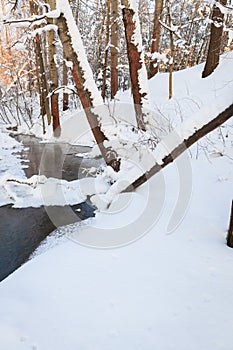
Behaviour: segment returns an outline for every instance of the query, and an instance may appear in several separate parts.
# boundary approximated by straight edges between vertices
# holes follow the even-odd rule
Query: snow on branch
[[[26,25],[29,26],[32,24],[34,25],[32,26],[37,26],[46,23],[47,18],[52,19],[54,19],[59,17],[60,16],[60,12],[57,8],[57,10],[51,11],[41,15],[35,15],[31,17],[27,18],[19,19],[8,19],[8,17],[3,18],[3,24],[7,24],[11,25],[14,24],[18,26]]]
[[[219,8],[219,9],[223,15],[229,15],[233,14],[233,7],[231,6],[224,5],[217,1],[216,0],[215,6]]]
[[[233,115],[233,104],[232,104],[220,113],[213,119],[208,118],[210,121],[203,125],[198,128],[195,125],[195,120],[193,120],[193,125],[190,130],[190,134],[181,141],[180,136],[181,138],[180,130],[174,131],[169,134],[166,139],[159,143],[155,151],[159,154],[158,159],[155,165],[148,171],[138,178],[129,186],[123,192],[131,191],[135,189],[144,183],[161,170],[171,163],[180,155],[184,152],[200,139],[211,132],[231,118]],[[197,124],[198,126],[199,115],[197,115]]]
[[[145,154],[145,152],[139,161],[131,158],[130,161],[122,162],[122,166],[121,170],[117,175],[113,183],[106,193],[94,195],[90,198],[92,202],[96,207],[104,209],[108,208],[119,193],[133,191],[138,187],[147,182],[150,178],[158,173],[177,158],[200,139],[220,126],[233,116],[233,103],[228,108],[223,107],[223,111],[219,113],[219,109],[215,105],[210,109],[203,109],[187,122],[181,124],[180,128],[174,130],[170,133],[160,142],[156,146],[153,152]],[[216,117],[212,118],[214,114]]]
[[[169,26],[165,23],[160,20],[159,19],[159,23],[166,29],[171,32],[175,35],[178,37],[176,38],[183,40],[181,36],[178,32],[178,29],[181,27],[172,25],[172,27]]]
[[[103,105],[103,100],[101,94],[96,85],[94,80],[93,73],[89,64],[83,44],[81,36],[73,16],[68,0],[57,0],[57,6],[59,9],[60,14],[62,14],[66,20],[66,23],[71,40],[72,47],[74,51],[77,55],[81,68],[83,72],[85,82],[84,87],[86,90],[90,92],[94,107],[96,106]]]
[[[57,25],[52,24],[48,24],[40,28],[37,28],[33,31],[32,36],[35,37],[36,35],[40,35],[45,32],[48,32],[52,30],[55,32],[57,32]]]

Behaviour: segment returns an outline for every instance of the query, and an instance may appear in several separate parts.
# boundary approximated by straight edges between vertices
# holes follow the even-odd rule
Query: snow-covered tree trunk
[[[151,108],[149,97],[147,76],[147,72],[144,60],[144,54],[143,50],[141,33],[140,29],[140,25],[136,0],[121,0],[122,9],[123,13],[123,19],[124,23],[126,40],[127,44],[127,53],[128,57],[132,92],[134,103],[137,122],[138,128],[145,131],[147,129],[148,121],[148,112]]]
[[[111,99],[115,99],[114,98],[118,90],[118,38],[118,0],[111,0]]]
[[[170,50],[169,69],[169,99],[171,99],[173,95],[173,73],[174,55],[174,40],[172,28],[173,26],[171,12],[171,7],[170,0],[168,0],[166,3],[167,11],[167,15],[168,25],[170,29],[169,31],[170,45]]]
[[[54,30],[50,30],[48,33],[48,58],[49,64],[50,86],[50,92],[52,92],[56,89],[58,88],[58,71],[56,61],[55,63],[56,51],[55,41],[56,39]],[[59,137],[61,132],[60,122],[59,111],[59,95],[57,94],[52,93],[51,96],[51,111],[53,123],[53,132],[55,137]],[[56,0],[47,0],[47,4],[49,5],[51,11],[56,9]],[[53,24],[56,24],[56,19],[53,19]]]
[[[111,166],[115,171],[119,171],[120,163],[117,154],[111,147],[105,147],[104,142],[109,140],[107,138],[101,129],[101,116],[96,114],[94,110],[95,107],[103,105],[103,100],[94,80],[92,71],[88,62],[80,34],[76,25],[68,0],[58,0],[57,5],[60,12],[59,18],[57,19],[58,33],[63,46],[64,54],[66,60],[73,63],[71,70],[80,100],[95,139],[99,147],[106,164]]]
[[[160,162],[155,164],[150,170],[146,172],[125,189],[124,191],[131,191],[135,189],[147,181],[153,176],[175,160],[179,156],[199,140],[220,126],[228,120],[233,116],[233,104],[232,104],[222,112],[218,114],[215,118],[203,125],[198,128],[195,126],[193,126],[193,132],[190,132],[190,135],[185,139],[181,140],[179,136],[172,132],[168,145],[170,142],[175,145],[170,149],[168,154],[165,153]],[[199,119],[197,116],[197,120]],[[167,137],[169,138],[169,134]],[[233,238],[232,243],[233,245]]]
[[[153,34],[152,37],[151,54],[151,58],[149,66],[148,77],[149,79],[156,75],[158,71],[158,67],[157,60],[156,58],[153,58],[153,54],[157,52],[159,52],[160,36],[161,29],[161,25],[159,21],[162,13],[163,5],[163,0],[155,0],[154,20]]]
[[[224,16],[217,4],[213,6],[213,11],[211,19],[212,19],[211,27],[211,31],[208,51],[206,63],[203,71],[202,76],[204,78],[208,76],[215,70],[219,63],[220,54],[222,38],[224,23]],[[218,2],[222,5],[226,5],[227,4],[227,0],[221,0]]]
[[[49,102],[48,95],[47,81],[46,79],[44,63],[39,35],[37,34],[35,37],[35,53],[36,57],[37,75],[38,86],[39,90],[40,104],[40,114],[42,118],[43,128],[43,133],[47,132],[46,131],[45,122],[44,117],[47,116],[47,121],[49,126],[51,123],[51,115]]]
[[[68,83],[68,71],[67,66],[65,61],[64,59],[63,66],[63,84],[65,87]],[[63,93],[63,111],[65,111],[69,109],[69,94],[65,93]]]
[[[37,76],[39,92],[40,102],[40,113],[42,118],[43,128],[43,133],[47,132],[46,131],[44,117],[47,116],[47,121],[49,126],[51,122],[51,113],[49,104],[48,93],[48,89],[45,71],[44,61],[42,51],[41,42],[39,34],[35,34],[34,44],[35,48],[36,64]],[[30,7],[30,11],[32,15],[38,15],[38,5],[36,4],[32,1],[29,2]]]
[[[110,31],[110,13],[111,1],[109,0],[107,0],[106,9],[106,28],[105,33],[106,31],[105,43],[104,56],[103,71],[102,90],[102,97],[104,101],[106,96],[107,77],[108,59],[109,53],[109,49]]]

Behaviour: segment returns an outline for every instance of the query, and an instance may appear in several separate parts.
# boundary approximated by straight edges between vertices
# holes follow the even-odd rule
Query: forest
[[[1,118],[5,123],[12,124],[16,127],[25,123],[30,131],[39,117],[44,134],[52,123],[54,136],[59,138],[61,131],[60,114],[68,109],[83,107],[94,137],[107,164],[117,171],[120,169],[120,157],[111,145],[111,140],[105,135],[101,121],[103,117],[94,112],[94,108],[114,101],[116,95],[119,90],[131,89],[137,128],[140,133],[149,132],[148,138],[155,145],[162,137],[161,129],[167,133],[167,125],[159,118],[152,116],[153,110],[149,94],[147,81],[159,72],[169,72],[168,85],[168,99],[173,97],[173,72],[181,70],[205,62],[202,78],[208,77],[218,66],[220,54],[230,51],[232,47],[232,9],[227,0],[214,3],[199,1],[161,1],[124,1],[118,2],[109,0],[90,3],[81,1],[48,1],[44,3],[35,1],[24,2],[16,1],[12,4],[2,1],[3,30],[4,36],[1,41],[1,74],[3,78],[1,86]],[[185,146],[188,147],[204,135],[219,126],[231,117],[232,106],[224,106],[228,108],[224,114],[211,122],[207,129],[191,135],[193,140],[185,140]],[[104,141],[109,141],[109,148],[104,146]]]
[[[0,298],[2,302],[0,320],[0,336],[4,350],[96,349],[195,350],[230,350],[232,346],[232,293],[233,283],[231,278],[233,238],[233,122],[233,0],[28,0],[0,0],[0,273]]]

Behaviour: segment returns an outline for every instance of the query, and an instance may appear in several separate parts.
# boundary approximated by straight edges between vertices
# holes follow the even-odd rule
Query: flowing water
[[[49,218],[44,207],[38,208],[30,208],[14,209],[10,205],[0,207],[0,281],[5,278],[23,264],[29,257],[34,250],[38,247],[42,240],[52,232],[56,228]],[[42,143],[34,137],[22,135],[15,136],[15,138],[23,143],[24,148],[20,155],[23,164],[28,166],[25,171],[27,177],[34,175],[42,174],[48,177],[53,177],[62,178],[69,181],[86,176],[85,170],[94,166],[98,167],[102,161],[101,159],[84,159],[75,155],[78,153],[84,153],[89,151],[90,147],[78,146],[71,146],[65,143]],[[85,202],[71,207],[75,215],[68,216],[71,211],[69,206],[57,207],[52,208],[60,218],[61,225],[71,223],[82,220],[94,216],[94,209],[89,203]]]

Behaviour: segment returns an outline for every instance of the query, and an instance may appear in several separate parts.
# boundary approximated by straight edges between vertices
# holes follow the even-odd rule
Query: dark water
[[[66,143],[41,143],[40,140],[30,136],[18,135],[13,137],[18,141],[23,142],[25,147],[20,155],[23,164],[28,165],[28,168],[24,169],[27,177],[40,174],[50,177],[62,178],[69,181],[82,178],[86,176],[86,171],[83,170],[93,167],[97,167],[101,164],[102,160],[98,159],[84,159],[75,155],[79,153],[86,153],[90,151],[91,147],[81,146],[73,146]]]
[[[23,264],[44,239],[56,228],[49,218],[44,207],[36,208],[30,208],[14,209],[10,205],[0,207],[0,281],[5,278]],[[95,166],[99,166],[102,161],[98,160],[83,159],[82,157],[76,157],[75,154],[90,151],[88,147],[73,146],[58,143],[46,144],[40,143],[36,138],[19,135],[14,137],[26,146],[20,155],[23,163],[29,166],[25,169],[26,177],[39,174],[49,177],[63,178],[69,181],[86,176],[86,171],[83,170]],[[63,225],[73,223],[94,216],[94,208],[87,202],[71,206],[72,212],[69,206],[53,206],[52,209],[60,219],[60,224]]]

